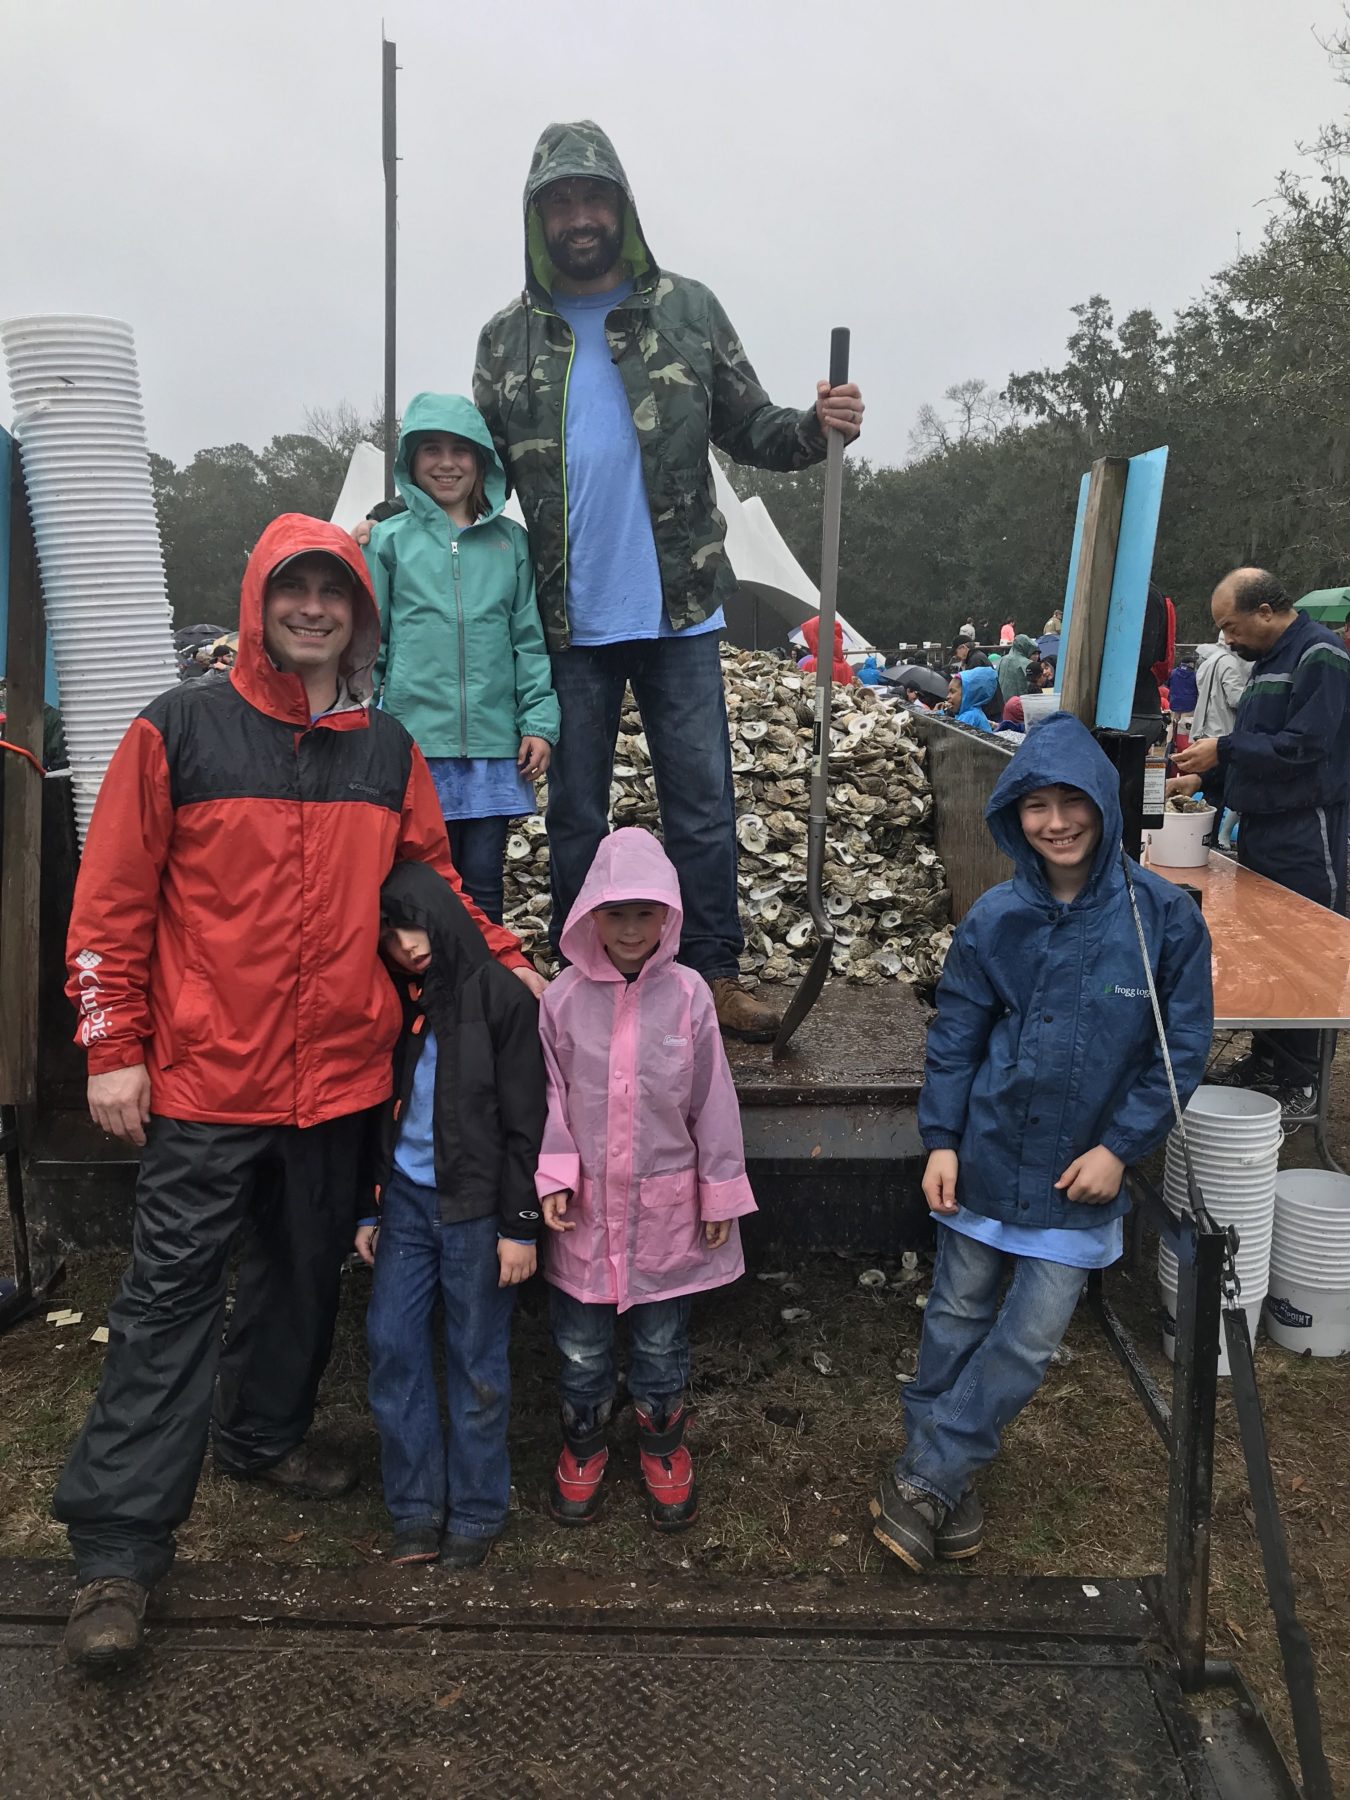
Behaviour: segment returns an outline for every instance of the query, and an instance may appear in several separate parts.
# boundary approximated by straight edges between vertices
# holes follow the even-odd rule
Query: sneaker
[[[648,1517],[656,1529],[667,1532],[681,1531],[693,1523],[698,1513],[698,1497],[691,1455],[684,1442],[688,1410],[679,1403],[659,1428],[650,1413],[635,1404],[641,1473],[648,1500]]]
[[[352,1461],[333,1450],[303,1442],[276,1463],[260,1470],[248,1472],[237,1479],[252,1479],[276,1487],[297,1497],[320,1500],[340,1499],[358,1485],[358,1473]]]
[[[481,1566],[485,1561],[495,1541],[495,1536],[481,1537],[447,1533],[442,1546],[440,1558],[441,1566],[454,1570],[465,1570]]]
[[[781,1015],[752,994],[737,977],[714,978],[710,983],[720,1030],[726,1036],[750,1043],[772,1043],[781,1025]]]
[[[1248,1052],[1231,1063],[1209,1073],[1205,1078],[1208,1085],[1245,1088],[1263,1090],[1275,1085],[1276,1077],[1273,1063]]]
[[[88,1583],[78,1589],[64,1634],[64,1651],[69,1664],[97,1671],[113,1670],[131,1660],[140,1650],[144,1634],[144,1615],[149,1588],[128,1578],[106,1578]]]
[[[1318,1111],[1318,1090],[1316,1086],[1283,1085],[1272,1086],[1269,1092],[1279,1103],[1283,1119],[1287,1122],[1302,1122],[1314,1119]]]
[[[399,1566],[430,1563],[436,1561],[441,1551],[441,1534],[430,1527],[413,1527],[396,1531],[388,1560],[391,1566]]]
[[[564,1410],[563,1433],[564,1440],[552,1479],[548,1502],[550,1514],[558,1524],[577,1526],[591,1524],[598,1515],[603,1501],[603,1483],[608,1460],[606,1436],[610,1410],[607,1405],[594,1425],[586,1430],[579,1430],[574,1420]]]
[[[875,1522],[872,1535],[916,1573],[925,1573],[932,1568],[937,1556],[935,1534],[945,1521],[946,1509],[933,1496],[907,1483],[898,1482],[890,1472],[882,1479],[877,1496],[868,1505]]]
[[[961,1560],[974,1556],[981,1549],[984,1526],[983,1508],[977,1493],[973,1487],[968,1490],[956,1507],[945,1516],[934,1532],[934,1545],[937,1557],[943,1560]]]

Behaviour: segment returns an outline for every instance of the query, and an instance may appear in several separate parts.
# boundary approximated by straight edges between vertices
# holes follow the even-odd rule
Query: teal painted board
[[[1168,451],[1166,446],[1130,458],[1120,526],[1098,694],[1096,724],[1099,729],[1127,730],[1132,715],[1148,588],[1151,577]]]
[[[8,628],[8,594],[10,539],[10,483],[17,447],[8,432],[0,426],[0,680],[5,676],[7,656]],[[59,691],[53,658],[50,634],[46,636],[45,704],[59,707]]]
[[[1072,614],[1073,597],[1079,563],[1090,481],[1090,474],[1085,474],[1081,480],[1062,615],[1060,639],[1061,653],[1067,644]],[[1058,689],[1062,671],[1057,664],[1056,675],[1056,692]]]

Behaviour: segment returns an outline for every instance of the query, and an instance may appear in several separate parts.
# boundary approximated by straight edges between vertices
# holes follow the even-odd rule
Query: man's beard
[[[1260,659],[1263,653],[1259,650],[1254,648],[1230,644],[1229,648],[1243,660],[1252,663]]]
[[[591,280],[607,274],[618,262],[622,244],[621,230],[598,228],[594,244],[580,252],[573,249],[570,242],[571,233],[547,239],[547,247],[554,266],[564,275],[577,280]]]

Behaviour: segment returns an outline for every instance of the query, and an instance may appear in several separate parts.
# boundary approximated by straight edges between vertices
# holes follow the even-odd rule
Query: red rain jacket
[[[345,530],[290,513],[269,524],[250,558],[242,585],[239,654],[231,675],[189,681],[160,695],[130,726],[105,775],[85,844],[68,935],[68,985],[91,1075],[146,1062],[154,1114],[204,1122],[309,1126],[377,1104],[391,1093],[392,1051],[401,1023],[400,1002],[378,956],[381,882],[398,860],[425,861],[451,883],[502,964],[524,966],[516,937],[486,920],[459,886],[430,773],[405,728],[393,716],[355,704],[312,722],[302,681],[275,668],[263,645],[263,599],[270,572],[288,556],[318,549],[341,558],[357,583],[353,637],[344,667],[349,693],[366,693],[379,641],[379,619],[363,556]]]
[[[856,679],[855,672],[844,658],[842,626],[837,619],[834,623],[834,654],[831,673],[833,683],[848,684]],[[804,672],[812,672],[816,669],[819,644],[820,621],[818,616],[807,619],[802,628],[804,641],[809,653],[799,666]]]

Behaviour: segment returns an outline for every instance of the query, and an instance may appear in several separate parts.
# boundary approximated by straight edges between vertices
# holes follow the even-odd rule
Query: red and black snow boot
[[[636,1406],[641,1473],[648,1497],[649,1518],[657,1530],[675,1533],[691,1525],[697,1516],[698,1498],[691,1455],[684,1443],[687,1409],[681,1403],[671,1412],[662,1426],[658,1427],[649,1413]]]
[[[607,1405],[597,1416],[594,1424],[584,1430],[563,1410],[563,1444],[552,1479],[549,1496],[549,1510],[555,1522],[570,1526],[587,1525],[597,1518],[603,1499],[603,1482],[608,1459],[606,1439],[610,1410]]]

